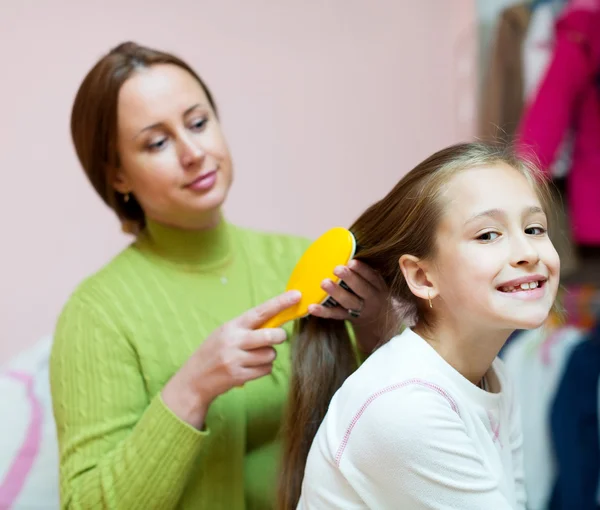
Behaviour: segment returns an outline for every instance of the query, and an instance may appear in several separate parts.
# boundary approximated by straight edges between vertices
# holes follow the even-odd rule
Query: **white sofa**
[[[53,418],[50,393],[48,364],[52,338],[48,336],[43,338],[36,344],[0,367],[0,510],[54,510],[59,508],[58,453],[55,425]]]

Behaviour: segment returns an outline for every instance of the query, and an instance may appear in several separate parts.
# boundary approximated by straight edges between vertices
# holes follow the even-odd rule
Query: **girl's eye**
[[[483,233],[477,237],[477,240],[488,242],[492,241],[498,238],[500,234],[492,231],[493,232],[487,232]]]
[[[525,229],[525,233],[529,235],[533,235],[538,236],[543,235],[546,233],[546,229],[542,227],[538,226],[533,226],[535,227],[529,227]]]

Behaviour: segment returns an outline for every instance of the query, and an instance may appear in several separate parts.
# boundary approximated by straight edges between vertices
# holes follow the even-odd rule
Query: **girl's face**
[[[559,257],[547,234],[547,219],[537,195],[528,180],[518,171],[506,165],[498,165],[462,171],[452,178],[444,195],[446,202],[445,211],[439,227],[432,273],[441,307],[441,313],[451,317],[452,321],[476,329],[531,329],[540,326],[546,319],[556,298],[559,281]]]
[[[123,193],[132,193],[140,204],[146,216],[158,222],[177,227],[190,229],[203,228],[218,221],[220,208],[226,197],[232,181],[232,163],[228,147],[217,118],[202,87],[194,77],[177,65],[164,64],[142,69],[124,83],[119,93],[118,106],[118,149],[120,165],[116,170],[114,188]]]

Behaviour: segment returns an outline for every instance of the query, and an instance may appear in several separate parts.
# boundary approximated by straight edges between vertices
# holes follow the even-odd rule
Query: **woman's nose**
[[[194,140],[188,139],[190,138],[186,138],[181,141],[181,164],[186,168],[194,167],[199,162],[204,158],[205,152],[199,143]]]

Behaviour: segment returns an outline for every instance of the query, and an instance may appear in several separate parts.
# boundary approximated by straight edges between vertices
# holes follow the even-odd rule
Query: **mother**
[[[295,292],[277,296],[307,244],[304,239],[243,229],[226,222],[221,211],[232,181],[232,163],[212,95],[200,77],[184,62],[171,54],[124,42],[98,61],[81,84],[72,109],[71,131],[78,158],[95,190],[136,238],[134,242],[74,291],[58,320],[51,360],[51,382],[60,448],[61,499],[63,508],[159,509],[182,508],[229,510],[272,508],[279,451],[278,432],[289,380],[289,345],[285,329],[258,329],[265,320],[298,301]],[[311,314],[353,321],[359,349],[368,354],[379,340],[387,306],[387,291],[373,271],[358,263],[338,270],[355,295],[328,281],[322,284],[340,305],[335,308],[314,307]]]

